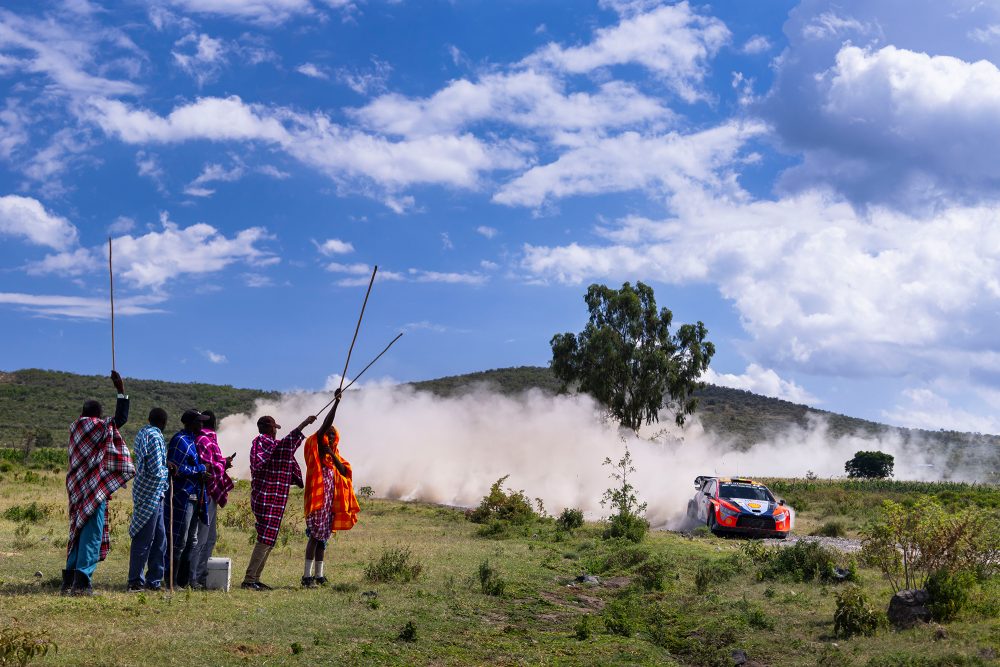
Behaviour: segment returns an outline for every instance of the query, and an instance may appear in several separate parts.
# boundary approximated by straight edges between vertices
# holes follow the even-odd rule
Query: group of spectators
[[[113,370],[110,377],[118,393],[114,417],[104,418],[100,402],[88,400],[70,430],[68,485],[70,527],[66,568],[63,572],[62,594],[93,595],[92,577],[98,563],[106,558],[110,545],[107,504],[112,494],[133,479],[133,510],[129,530],[131,541],[127,589],[158,591],[166,587],[207,588],[208,566],[216,543],[218,511],[225,507],[234,483],[229,473],[235,454],[224,456],[218,442],[216,413],[187,409],[181,416],[182,428],[166,441],[167,412],[157,406],[150,411],[147,424],[136,434],[131,453],[118,430],[129,420],[129,402],[121,376]],[[280,440],[277,435],[281,427],[271,415],[257,419],[258,433],[250,448],[251,499],[257,538],[241,587],[258,591],[272,589],[259,578],[277,540],[291,486],[304,487],[307,543],[302,587],[325,585],[324,560],[326,543],[334,530],[348,530],[357,522],[358,506],[353,490],[351,467],[338,453],[339,435],[332,422],[342,394],[338,390],[334,404],[317,432],[305,440],[302,430],[317,420],[311,415]],[[294,455],[304,440],[307,469],[305,479]]]

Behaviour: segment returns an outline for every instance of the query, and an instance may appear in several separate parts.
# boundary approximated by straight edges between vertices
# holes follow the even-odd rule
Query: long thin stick
[[[169,584],[170,592],[174,593],[174,529],[173,512],[174,496],[172,476],[168,470],[168,481],[170,489],[170,497],[169,516],[170,520],[169,545],[170,552],[169,555],[169,565],[170,573]]]
[[[346,387],[343,387],[342,391],[346,391],[348,389],[382,356],[386,353],[391,346],[403,336],[403,333],[400,333],[363,369],[352,380]],[[316,414],[318,415],[322,414],[325,409],[333,403],[335,399],[331,399],[328,403],[323,406]]]
[[[115,348],[115,332],[114,309],[113,265],[112,264],[112,239],[109,235],[108,243],[109,247],[109,269],[110,291],[111,317],[111,330],[112,352],[112,369],[116,371]]]
[[[358,334],[367,303],[369,297],[371,292],[378,268],[377,264],[374,268],[362,307],[346,360],[344,369],[341,375],[340,387],[342,390],[345,380],[347,371],[351,356]]]

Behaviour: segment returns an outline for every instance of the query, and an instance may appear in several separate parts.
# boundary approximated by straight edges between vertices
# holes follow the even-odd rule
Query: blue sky
[[[340,369],[372,265],[381,266],[357,350],[358,369],[400,330],[407,334],[373,374],[408,381],[511,365],[547,363],[553,333],[579,330],[587,317],[581,296],[590,282],[647,281],[678,322],[704,320],[719,351],[707,380],[908,427],[1000,432],[1000,358],[995,343],[1000,310],[1000,165],[1000,8],[971,0],[907,3],[879,0],[676,3],[639,0],[548,2],[329,0],[141,0],[121,2],[8,2],[0,11],[0,310],[3,320],[0,368],[40,367],[99,374],[111,366],[105,243],[115,237],[118,366],[128,376],[270,388],[317,388]]]

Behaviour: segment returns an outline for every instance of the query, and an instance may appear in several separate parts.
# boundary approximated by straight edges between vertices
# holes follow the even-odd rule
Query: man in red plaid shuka
[[[259,419],[257,424],[260,435],[253,441],[250,454],[251,480],[251,508],[255,516],[256,529],[258,538],[242,583],[240,587],[255,590],[270,590],[269,586],[260,582],[260,576],[270,552],[276,542],[288,497],[289,487],[293,484],[301,488],[303,484],[301,469],[293,456],[303,440],[302,429],[316,420],[316,416],[310,416],[281,440],[277,440],[277,431],[281,428],[271,416],[264,416]]]
[[[118,393],[115,416],[109,419],[103,418],[102,406],[97,401],[89,400],[84,403],[80,417],[71,425],[68,451],[69,465],[66,481],[69,503],[69,538],[67,546],[68,552],[61,593],[78,595],[93,595],[91,579],[97,564],[105,559],[110,547],[110,528],[107,518],[107,504],[112,494],[136,475],[130,453],[119,431],[128,420],[129,404],[121,376],[113,370],[110,377]]]

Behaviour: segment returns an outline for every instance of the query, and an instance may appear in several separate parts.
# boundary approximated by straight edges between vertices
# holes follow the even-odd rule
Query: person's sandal
[[[301,580],[301,584],[303,588],[316,588],[317,586],[316,581],[313,577],[303,576]]]

